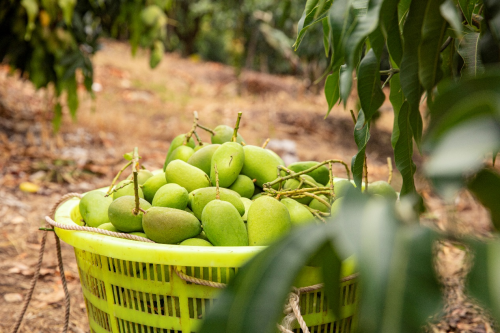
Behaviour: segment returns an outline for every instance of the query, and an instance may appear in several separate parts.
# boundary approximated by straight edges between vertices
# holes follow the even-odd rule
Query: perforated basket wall
[[[233,277],[244,262],[260,251],[263,247],[195,247],[147,243],[128,240],[97,234],[55,229],[60,238],[74,247],[90,326],[91,332],[138,333],[142,332],[183,333],[197,332],[202,320],[213,305],[218,293],[219,289],[193,284],[180,279],[174,271],[174,267],[188,275],[217,282],[227,283]],[[335,318],[328,307],[322,290],[301,294],[300,304],[302,314],[312,333],[347,333],[352,331],[354,326],[358,291],[356,278],[341,284],[341,317]],[[320,269],[313,267],[305,267],[294,285],[300,287],[321,283]],[[56,213],[56,222],[73,224],[70,215],[71,209],[78,204],[79,199],[73,199],[62,205]],[[342,275],[346,276],[354,273],[352,260],[345,260],[342,269]],[[301,332],[297,325],[293,332]]]

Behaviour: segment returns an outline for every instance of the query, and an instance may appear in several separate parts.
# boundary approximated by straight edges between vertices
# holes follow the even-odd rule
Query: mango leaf
[[[413,135],[410,123],[410,114],[409,105],[406,100],[401,107],[398,117],[399,136],[394,149],[396,167],[401,173],[403,180],[401,191],[402,196],[409,194],[416,193],[414,181],[414,176],[416,169],[416,167],[413,161],[413,141],[412,139]]]
[[[359,244],[360,248],[357,256],[359,264],[360,280],[362,291],[360,301],[359,326],[359,332],[369,333],[382,332],[382,320],[385,308],[386,298],[386,294],[389,287],[389,275],[391,271],[391,263],[395,250],[395,239],[398,222],[395,216],[393,205],[381,200],[372,199],[367,204],[363,212],[360,233],[358,237],[360,239]]]
[[[62,106],[58,100],[54,108],[54,116],[52,121],[54,130],[56,133],[59,129],[61,124],[62,116]]]
[[[339,99],[340,95],[339,78],[340,80],[340,68],[336,70],[326,78],[324,90],[328,105],[328,110],[326,116],[328,116],[332,108]]]
[[[403,332],[416,333],[421,332],[422,328],[433,314],[437,313],[442,306],[441,288],[434,271],[434,264],[433,247],[437,237],[436,233],[430,229],[421,227],[415,224],[400,228],[397,232],[390,272],[386,297],[386,301],[384,305],[383,328],[377,332]]]
[[[350,10],[349,0],[335,0],[333,3],[328,13],[328,23],[330,28],[331,44],[333,53],[332,56],[332,67],[335,68],[342,65],[344,61],[344,50],[343,45],[346,32],[353,19],[353,16]]]
[[[310,27],[319,22],[328,15],[329,10],[332,4],[333,0],[327,0],[321,8],[319,8],[317,2],[315,7],[311,11],[305,15],[303,22],[299,23],[303,26],[299,29],[297,38],[293,46],[295,50],[297,50],[307,31]]]
[[[445,0],[440,6],[440,12],[442,16],[450,25],[453,30],[455,37],[461,37],[463,32],[463,26],[461,20],[461,16],[454,3],[453,0]]]
[[[323,43],[325,52],[325,56],[328,58],[330,50],[330,29],[327,18],[324,18],[322,21],[323,33]]]
[[[403,54],[403,43],[401,37],[398,19],[397,5],[390,16],[386,16],[384,21],[382,21],[382,27],[384,34],[386,38],[387,48],[390,55],[399,68]],[[381,12],[381,14],[384,10],[384,7]]]
[[[412,119],[411,125],[414,139],[420,149],[422,131],[419,108],[422,91],[418,75],[419,73],[419,58],[418,51],[421,40],[422,28],[427,4],[429,0],[423,0],[419,1],[411,1],[410,8],[404,26],[403,34],[404,44],[404,51],[400,71],[400,79],[403,92],[408,102]]]
[[[431,119],[427,133],[426,147],[430,148],[450,129],[462,122],[466,122],[477,117],[491,117],[496,120],[500,115],[500,72],[496,70],[490,70],[477,77],[469,77],[463,78],[457,83],[452,81],[448,84],[442,86],[443,88],[437,96],[430,108]]]
[[[458,3],[461,10],[466,20],[469,25],[473,25],[472,17],[474,9],[474,4],[478,1],[472,0],[458,0]]]
[[[342,261],[332,245],[332,242],[326,242],[322,249],[318,252],[317,257],[321,258],[322,264],[322,269],[325,293],[328,300],[330,309],[335,316],[340,316],[340,308],[341,304],[339,301],[341,296],[340,293],[339,282],[341,278],[341,271]]]
[[[405,101],[400,82],[399,74],[395,74],[391,79],[390,84],[390,92],[389,99],[393,107],[394,115],[393,130],[391,136],[391,144],[394,150],[397,141],[399,137],[399,130],[398,119],[400,110],[403,103]]]
[[[361,107],[363,111],[365,122],[369,122],[373,116],[384,102],[385,96],[381,88],[380,73],[380,68],[379,61],[373,49],[370,49],[359,65],[358,74],[358,93],[360,100]]]
[[[398,4],[398,24],[400,28],[401,32],[402,35],[403,31],[403,28],[406,21],[407,16],[410,9],[410,5],[412,1],[413,0],[400,0]]]
[[[475,76],[484,72],[484,67],[481,60],[479,47],[480,33],[471,32],[464,35],[460,40],[456,40],[457,46],[457,50],[460,55],[463,59],[464,63],[464,67],[462,69],[462,74],[464,70],[469,75]]]
[[[349,96],[350,94],[352,83],[352,71],[349,71],[346,65],[342,65],[340,68],[340,82],[339,80],[340,85],[339,90],[340,88],[340,97],[343,102],[345,108]]]
[[[319,225],[308,225],[304,227],[295,229],[289,234],[261,252],[244,265],[228,286],[221,292],[217,301],[204,321],[201,328],[200,333],[225,332],[229,333],[238,332],[244,333],[251,332],[275,332],[277,322],[281,314],[286,297],[295,278],[301,269],[313,256],[331,237],[331,223]]]
[[[355,142],[358,148],[357,154],[353,156],[351,164],[351,169],[356,187],[361,191],[362,186],[363,168],[365,161],[365,155],[366,145],[370,137],[370,122],[365,121],[365,118],[363,110],[360,110],[358,116],[356,124],[354,128],[354,136]]]
[[[27,22],[27,26],[25,36],[24,35],[25,40],[30,40],[32,31],[35,29],[35,21],[37,17],[39,11],[39,7],[37,1],[35,0],[21,0],[21,4],[25,10],[28,18]]]
[[[429,93],[432,89],[443,76],[441,69],[441,47],[443,43],[447,28],[447,21],[440,15],[439,8],[442,2],[442,1],[435,0],[428,2],[422,29],[422,40],[419,49],[419,77],[422,85]]]
[[[58,4],[61,9],[63,13],[63,17],[66,24],[66,25],[71,26],[72,19],[75,5],[76,5],[77,0],[58,0]]]
[[[77,112],[79,102],[78,101],[76,76],[74,74],[73,77],[69,78],[66,82],[66,86],[65,84],[67,95],[67,102],[70,113],[73,120],[76,121],[76,110]]]
[[[469,190],[476,196],[483,206],[487,208],[490,212],[492,221],[497,231],[500,231],[500,175],[495,171],[488,169],[482,169],[468,184]]]
[[[500,241],[498,237],[485,243],[477,241],[468,241],[468,244],[474,256],[473,265],[470,272],[467,277],[467,289],[471,295],[482,303],[486,308],[490,310],[490,314],[495,318],[497,322],[500,322],[500,285],[498,282],[500,278],[500,249]]]
[[[350,71],[352,71],[358,66],[358,55],[365,39],[378,27],[380,10],[383,0],[369,0],[366,14],[362,16],[355,22],[350,34],[346,39],[345,48],[345,53],[347,56],[346,61]]]
[[[385,42],[385,38],[380,27],[378,27],[368,36],[368,41],[378,60],[379,59],[380,59],[384,50]]]

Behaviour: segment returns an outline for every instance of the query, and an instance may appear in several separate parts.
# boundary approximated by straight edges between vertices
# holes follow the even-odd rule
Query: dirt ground
[[[124,163],[121,156],[137,145],[144,164],[150,170],[161,168],[171,140],[178,134],[187,132],[191,128],[193,111],[198,111],[201,124],[213,128],[219,124],[234,125],[238,111],[244,112],[239,131],[249,144],[261,145],[267,138],[272,138],[268,147],[277,151],[288,162],[299,160],[322,160],[336,158],[349,162],[356,150],[352,134],[353,123],[349,112],[337,106],[325,120],[327,106],[324,96],[309,93],[300,79],[244,71],[238,81],[231,67],[181,58],[174,54],[167,54],[156,70],[149,69],[146,54],[140,52],[133,58],[128,45],[105,41],[103,50],[95,58],[95,100],[91,99],[81,88],[78,122],[72,122],[66,113],[60,132],[53,136],[50,126],[51,113],[47,111],[53,101],[45,91],[35,91],[30,84],[10,75],[6,66],[0,69],[0,225],[0,333],[9,332],[32,276],[42,234],[38,229],[53,202],[61,195],[68,192],[83,192],[107,185]],[[436,324],[428,328],[432,332],[493,332],[491,325],[478,308],[463,294],[464,252],[448,244],[439,246],[437,261],[446,296],[446,307],[434,320]],[[53,236],[49,235],[41,276],[20,332],[50,332],[60,330],[63,322],[63,294],[56,262]],[[392,109],[387,100],[381,109],[380,118],[374,123],[367,151],[370,181],[388,178],[387,157],[393,157],[390,145],[390,130],[392,123]],[[70,332],[88,332],[88,324],[74,254],[71,247],[63,243],[63,256],[71,297]],[[479,236],[487,236],[491,229],[487,214],[468,193],[462,193],[455,204],[459,219],[452,224],[461,232],[472,232]],[[428,188],[417,175],[417,181],[429,207],[425,219],[443,229],[451,227],[446,212],[450,210]],[[36,193],[23,191],[24,181],[39,187]],[[398,190],[401,184],[401,176],[395,171],[392,185]],[[347,108],[355,108],[354,94]],[[343,176],[342,167],[335,167],[336,174]],[[209,135],[200,133],[204,141],[209,141]],[[416,157],[417,165],[422,164],[422,158]]]

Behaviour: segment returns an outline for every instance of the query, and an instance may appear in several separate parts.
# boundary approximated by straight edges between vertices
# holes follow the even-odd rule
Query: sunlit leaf
[[[471,192],[476,196],[483,206],[487,208],[490,212],[492,221],[497,231],[500,231],[500,175],[495,171],[488,169],[483,169],[469,182],[468,187]]]
[[[305,15],[302,25],[302,28],[298,31],[298,35],[296,40],[293,46],[297,50],[308,29],[315,24],[319,22],[328,15],[329,10],[332,4],[333,0],[327,0],[324,4],[321,9],[318,6],[318,1],[316,1],[316,5],[309,13]]]
[[[439,7],[442,1],[428,1],[428,3],[422,29],[422,40],[419,49],[419,77],[422,85],[429,93],[441,78],[443,74],[441,70],[441,47],[444,41],[446,30],[448,25],[439,12]]]
[[[462,34],[463,26],[461,20],[461,15],[457,9],[453,0],[445,0],[440,7],[440,12],[443,18],[449,23],[452,28],[454,32],[456,37],[460,37]]]
[[[360,63],[358,71],[358,93],[360,100],[361,107],[363,111],[365,122],[369,122],[371,118],[378,110],[385,100],[385,95],[381,89],[380,72],[380,68],[379,61],[375,54],[373,49],[370,49]]]

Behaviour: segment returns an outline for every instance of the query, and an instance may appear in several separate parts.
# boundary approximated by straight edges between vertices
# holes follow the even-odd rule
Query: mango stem
[[[108,196],[111,192],[112,193],[113,186],[114,186],[117,180],[126,168],[132,164],[132,161],[129,161],[117,174],[114,178],[109,188],[108,189],[107,194]]]
[[[135,207],[133,212],[135,216],[136,215],[139,214],[140,210],[139,202],[138,181],[138,172],[137,167],[139,159],[138,156],[138,149],[139,148],[135,147],[133,153],[132,165],[133,169],[133,177],[134,187],[135,203]]]
[[[219,200],[220,200],[220,195],[219,190],[220,192],[219,185],[219,179],[218,174],[217,165],[218,164],[214,163],[214,167],[216,182],[216,199]]]
[[[267,139],[262,146],[263,149],[265,149],[270,141],[270,138],[267,138]]]
[[[199,120],[197,111],[194,111],[194,117],[193,124],[191,129],[185,136],[185,138],[183,142],[183,145],[187,145],[188,141],[189,141],[198,125],[198,120]]]
[[[123,188],[128,185],[133,183],[133,180],[129,180],[131,181],[124,182],[121,186],[115,188],[104,196],[107,197],[111,195],[113,193],[118,191],[118,190]]]
[[[392,179],[393,175],[392,159],[389,157],[387,157],[387,161],[389,173],[388,180],[388,184],[391,184]],[[365,186],[366,188],[366,183]]]
[[[242,112],[238,112],[238,115],[237,120],[235,125],[233,134],[231,142],[235,142],[237,141],[237,135],[239,128],[240,121],[242,116]]]
[[[213,136],[214,135],[216,135],[216,133],[211,129],[207,127],[200,124],[197,124],[197,128],[198,127],[208,132]]]

